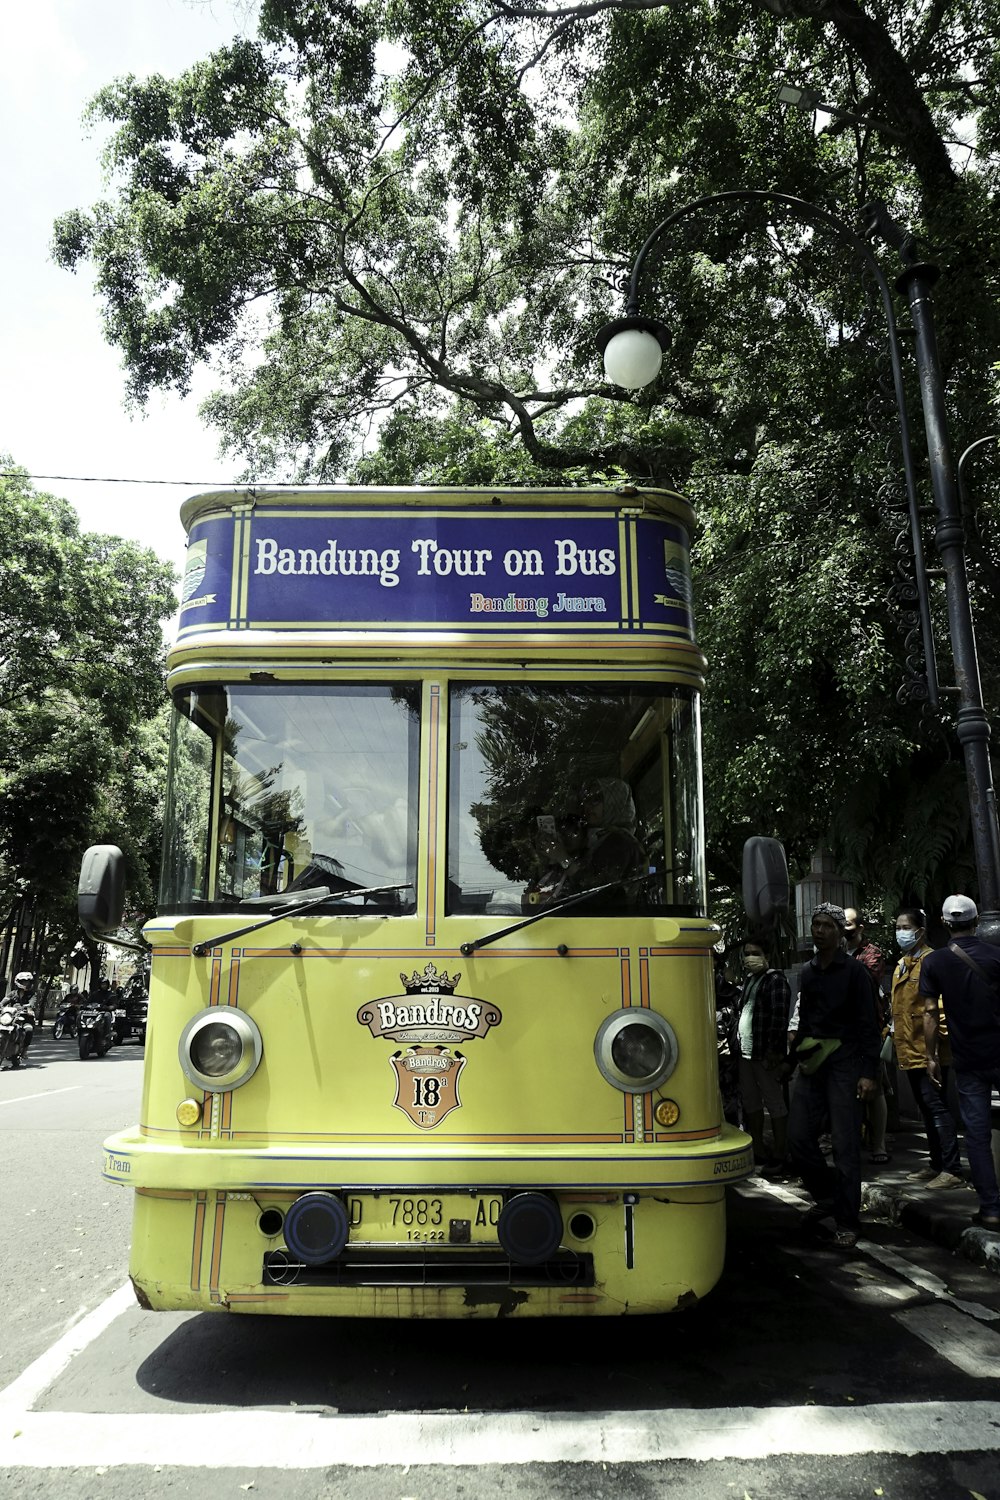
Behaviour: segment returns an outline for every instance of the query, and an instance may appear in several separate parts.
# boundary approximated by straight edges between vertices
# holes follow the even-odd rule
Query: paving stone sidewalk
[[[1000,1234],[972,1225],[972,1217],[978,1208],[978,1200],[970,1182],[954,1188],[929,1190],[924,1182],[908,1180],[908,1174],[929,1165],[925,1138],[905,1117],[890,1146],[891,1160],[884,1164],[871,1163],[867,1150],[863,1150],[862,1210],[870,1217],[901,1224],[912,1233],[931,1239],[1000,1276]]]

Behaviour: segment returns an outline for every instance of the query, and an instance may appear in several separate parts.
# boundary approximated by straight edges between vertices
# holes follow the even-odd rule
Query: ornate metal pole
[[[1000,944],[1000,839],[989,752],[990,727],[984,711],[965,561],[965,536],[948,438],[930,292],[938,270],[917,260],[913,240],[889,216],[883,204],[871,204],[864,210],[868,233],[878,233],[900,253],[906,267],[896,286],[907,294],[916,338],[916,352],[932,483],[938,515],[935,538],[945,575],[950,634],[956,674],[958,703],[956,732],[964,752],[979,888],[982,937]],[[699,198],[674,211],[649,234],[636,259],[630,279],[626,316],[603,327],[596,338],[608,368],[616,338],[624,349],[623,336],[647,347],[639,352],[642,377],[618,382],[635,388],[654,379],[660,365],[653,341],[663,350],[669,347],[669,331],[662,322],[639,314],[639,286],[646,255],[666,230],[683,218],[733,202],[759,202],[785,207],[807,222],[830,228],[862,261],[879,288],[887,323],[889,353],[899,420],[929,701],[937,707],[938,693],[928,591],[920,533],[920,515],[893,302],[889,285],[867,241],[836,217],[798,197],[762,190],[741,189]]]
[[[968,785],[973,837],[979,885],[980,937],[1000,944],[1000,839],[989,749],[991,729],[984,707],[966,565],[965,531],[947,427],[943,382],[937,348],[931,289],[940,274],[937,267],[918,259],[915,239],[892,219],[883,203],[871,203],[863,211],[871,231],[899,252],[904,268],[895,285],[908,299],[915,338],[915,350],[926,433],[931,482],[937,511],[935,538],[945,575],[947,607],[957,689],[956,734],[963,748]]]

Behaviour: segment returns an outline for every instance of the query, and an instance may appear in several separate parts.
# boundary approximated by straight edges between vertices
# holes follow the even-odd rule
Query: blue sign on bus
[[[360,627],[371,630],[411,627],[529,633],[567,628],[594,632],[657,631],[692,638],[687,532],[680,524],[659,517],[520,510],[431,512],[341,509],[294,511],[261,506],[203,518],[192,525],[182,601],[182,632],[216,626],[274,629]]]

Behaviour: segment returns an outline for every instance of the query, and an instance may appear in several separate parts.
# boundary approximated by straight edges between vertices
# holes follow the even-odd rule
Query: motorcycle
[[[130,1027],[125,1004],[115,1006],[112,1012],[112,1021],[114,1042],[119,1045],[125,1041],[130,1033]]]
[[[145,1046],[147,1024],[148,1006],[148,999],[144,992],[140,997],[127,1001],[128,1034],[134,1038],[140,1046]]]
[[[0,1065],[8,1060],[13,1068],[18,1068],[23,1061],[34,1034],[35,1016],[31,1006],[24,1003],[15,995],[0,1002]]]
[[[115,1026],[116,1042],[122,1042],[134,1038],[141,1046],[145,1044],[148,1008],[148,994],[142,978],[137,976],[130,980],[120,1000],[119,1008],[115,1011]]]
[[[77,1037],[79,1006],[79,1001],[75,997],[64,1002],[53,1024],[53,1037],[58,1040],[65,1036],[73,1038]]]
[[[94,1055],[103,1056],[110,1050],[114,1040],[114,1025],[112,1011],[103,1003],[89,998],[81,1008],[78,1017],[78,1042],[80,1059],[85,1060]]]

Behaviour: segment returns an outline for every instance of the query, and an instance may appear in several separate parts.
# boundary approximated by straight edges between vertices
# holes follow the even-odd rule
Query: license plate
[[[351,1229],[351,1243],[444,1244],[496,1243],[498,1222],[503,1202],[501,1195],[428,1195],[389,1192],[378,1195],[350,1196],[347,1200]]]

